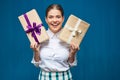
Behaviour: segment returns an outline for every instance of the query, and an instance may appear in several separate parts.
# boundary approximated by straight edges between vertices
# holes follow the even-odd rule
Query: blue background
[[[71,68],[74,80],[120,80],[120,46],[119,48],[120,42],[120,19],[120,1],[118,0],[66,0],[0,0],[0,35],[1,33],[0,42],[0,80],[37,80],[39,72],[39,68],[34,67],[31,63],[32,55],[33,55],[32,51],[29,46],[30,46],[30,44],[24,31],[17,17],[22,14],[34,8],[38,11],[39,15],[41,18],[46,29],[48,28],[46,23],[44,19],[45,15],[45,11],[48,5],[52,3],[58,3],[62,5],[64,9],[65,13],[65,20],[63,25],[64,25],[67,19],[70,14],[73,14],[90,23],[91,24],[89,29],[81,45],[81,50],[77,53],[78,59],[78,66]]]

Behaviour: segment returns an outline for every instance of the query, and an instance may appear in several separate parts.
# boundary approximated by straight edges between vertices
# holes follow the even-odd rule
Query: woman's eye
[[[49,16],[50,19],[54,17],[50,16]]]
[[[57,16],[57,18],[61,18],[61,16]]]

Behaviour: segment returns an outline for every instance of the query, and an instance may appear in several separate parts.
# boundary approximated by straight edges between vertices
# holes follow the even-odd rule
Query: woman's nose
[[[53,21],[56,22],[57,20],[57,18],[53,18]]]

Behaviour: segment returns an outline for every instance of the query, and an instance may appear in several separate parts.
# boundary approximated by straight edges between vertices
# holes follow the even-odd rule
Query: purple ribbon
[[[33,21],[33,28],[32,25],[31,26],[30,22],[26,14],[24,14],[24,17],[28,25],[27,28],[29,29],[24,32],[29,33],[31,32],[32,36],[32,38],[33,36],[35,40],[39,45],[39,42],[35,34],[35,31],[39,36],[41,33],[41,26],[43,26],[43,24],[36,25],[35,21],[34,23]]]

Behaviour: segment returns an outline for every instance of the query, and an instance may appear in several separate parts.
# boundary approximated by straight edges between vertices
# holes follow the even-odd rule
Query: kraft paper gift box
[[[74,42],[76,44],[80,45],[88,29],[90,24],[73,15],[70,15],[66,23],[65,24],[65,25],[61,31],[59,37],[61,40],[69,44],[72,42]]]
[[[28,12],[24,14],[23,14],[18,17],[21,23],[24,30],[25,31],[30,42],[31,43],[40,43],[44,42],[49,39],[48,35],[45,29],[39,16],[36,10],[34,9],[33,9]]]

